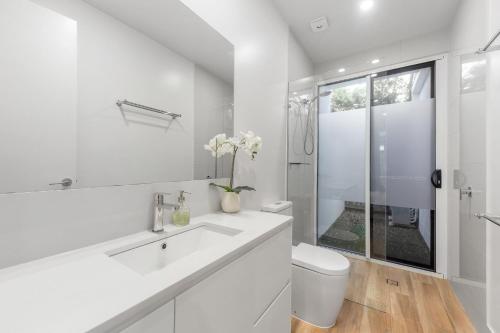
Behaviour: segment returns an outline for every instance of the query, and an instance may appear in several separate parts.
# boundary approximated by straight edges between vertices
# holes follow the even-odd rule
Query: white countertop
[[[209,275],[250,250],[268,238],[289,226],[292,221],[292,217],[254,211],[244,211],[237,214],[216,213],[193,218],[190,224],[210,223],[242,230],[230,240],[183,258],[162,269],[146,275],[139,274],[106,255],[109,251],[144,240],[161,237],[151,232],[143,232],[92,246],[0,270],[0,332],[10,332],[15,333],[30,332],[66,333],[75,332],[104,332],[124,322],[128,322],[138,319],[146,313],[174,298]],[[173,226],[168,226],[167,233],[179,229]]]

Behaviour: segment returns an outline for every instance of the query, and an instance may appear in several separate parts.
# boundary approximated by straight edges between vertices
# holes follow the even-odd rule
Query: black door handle
[[[442,170],[438,169],[434,171],[431,176],[431,182],[434,187],[438,189],[441,189],[442,187]]]

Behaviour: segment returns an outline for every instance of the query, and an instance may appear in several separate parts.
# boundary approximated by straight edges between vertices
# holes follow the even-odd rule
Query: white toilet
[[[344,256],[333,250],[302,243],[297,246],[292,247],[292,315],[305,322],[321,328],[329,328],[335,325],[338,314],[342,306],[348,283],[350,263]],[[292,202],[281,201],[262,207],[263,211],[292,216]]]

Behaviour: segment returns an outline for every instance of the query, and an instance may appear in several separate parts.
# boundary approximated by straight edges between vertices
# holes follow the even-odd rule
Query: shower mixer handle
[[[468,188],[462,188],[459,190],[460,196],[460,200],[462,200],[464,196],[467,196],[468,198],[472,198],[473,194],[476,193],[482,193],[482,191],[471,190],[473,189],[469,186]]]

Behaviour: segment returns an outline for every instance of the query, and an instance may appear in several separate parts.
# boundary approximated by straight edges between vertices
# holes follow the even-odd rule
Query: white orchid
[[[209,151],[211,152],[213,157],[219,158],[223,156],[228,153],[230,153],[233,151],[232,147],[231,147],[227,144],[228,140],[226,137],[226,134],[217,134],[216,136],[209,141],[208,145],[204,145],[205,150]]]
[[[237,137],[232,137],[228,139],[227,140],[226,144],[231,147],[231,149],[234,153],[234,149],[236,149],[240,148],[240,145],[241,139]]]
[[[262,139],[258,136],[257,136],[251,131],[247,131],[249,132],[240,132],[241,136],[240,146],[251,158],[253,160],[258,152],[261,150],[262,144]]]
[[[219,158],[227,154],[233,154],[232,161],[231,176],[229,186],[223,186],[212,183],[211,185],[217,186],[222,188],[228,192],[234,192],[238,193],[243,190],[254,190],[253,188],[246,186],[233,187],[234,175],[234,167],[236,155],[239,149],[241,149],[253,160],[262,147],[262,139],[250,130],[246,132],[240,132],[240,136],[227,138],[225,134],[218,134],[210,140],[208,144],[204,146],[205,149],[211,152],[213,157]]]

